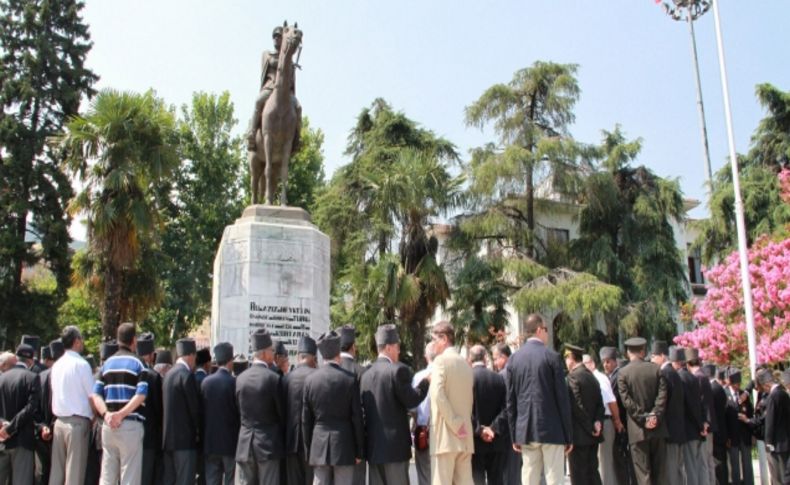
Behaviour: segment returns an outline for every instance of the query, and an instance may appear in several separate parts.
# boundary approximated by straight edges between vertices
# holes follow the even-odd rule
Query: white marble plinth
[[[232,343],[236,354],[250,355],[249,335],[258,328],[266,328],[275,339],[283,341],[290,354],[294,355],[299,337],[306,334],[315,338],[329,329],[330,259],[330,239],[311,223],[307,212],[299,208],[255,205],[247,208],[240,219],[225,229],[214,263],[211,322],[211,345],[224,341]]]

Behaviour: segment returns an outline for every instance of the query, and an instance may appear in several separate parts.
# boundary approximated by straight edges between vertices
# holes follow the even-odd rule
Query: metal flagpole
[[[753,311],[753,306],[751,286],[749,275],[746,232],[744,218],[744,213],[740,187],[738,165],[736,152],[727,74],[726,69],[718,5],[720,0],[713,0],[713,9],[721,80],[730,159],[732,171],[739,257],[744,300],[744,308],[747,332],[747,338],[750,370],[751,378],[755,380],[757,363],[756,348],[756,340]],[[760,463],[761,471],[765,462],[764,449],[760,449]],[[761,480],[766,483],[766,477],[761,473]]]

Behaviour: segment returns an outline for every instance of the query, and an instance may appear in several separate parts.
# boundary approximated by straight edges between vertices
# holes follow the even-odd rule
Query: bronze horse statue
[[[252,203],[259,204],[264,195],[266,205],[273,205],[277,187],[281,182],[280,206],[287,206],[287,185],[289,162],[298,138],[297,128],[300,124],[296,107],[292,99],[292,88],[294,84],[295,68],[293,57],[302,43],[302,31],[298,29],[298,23],[289,28],[286,21],[283,27],[283,39],[280,49],[273,91],[261,111],[261,128],[255,132],[256,150],[248,153],[248,161],[250,166]]]

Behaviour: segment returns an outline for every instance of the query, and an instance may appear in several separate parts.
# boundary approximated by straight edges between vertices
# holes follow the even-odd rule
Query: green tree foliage
[[[575,76],[577,65],[539,62],[517,72],[508,84],[498,84],[486,90],[481,97],[466,109],[466,123],[482,128],[491,122],[499,141],[472,150],[471,160],[465,168],[469,183],[466,211],[457,217],[458,227],[449,243],[451,249],[465,254],[467,259],[459,274],[472,273],[491,279],[477,282],[482,287],[507,288],[519,313],[523,314],[561,307],[573,316],[574,324],[586,328],[591,326],[594,314],[612,309],[619,299],[619,290],[588,275],[576,273],[563,267],[569,263],[565,244],[548,240],[535,220],[536,208],[546,212],[575,202],[585,174],[590,168],[591,149],[576,142],[568,133],[568,127],[574,120],[573,108],[579,96],[579,89]],[[478,261],[468,258],[484,249],[486,264],[502,268],[501,272],[477,272]],[[474,300],[454,299],[454,311],[475,314]],[[500,328],[493,327],[489,332],[498,332]],[[538,186],[546,193],[537,194]]]
[[[477,237],[495,239],[530,257],[536,256],[535,225],[536,186],[543,181],[549,183],[554,190],[562,194],[572,193],[578,184],[578,164],[581,148],[568,134],[567,128],[574,120],[573,108],[579,96],[579,89],[575,75],[578,67],[573,64],[560,64],[538,61],[530,67],[516,72],[509,84],[497,84],[486,90],[478,100],[466,108],[466,120],[468,125],[482,128],[491,122],[498,137],[498,146],[492,143],[473,150],[468,169],[474,215],[466,218],[464,230]]]
[[[102,333],[101,316],[94,298],[90,293],[89,286],[82,284],[76,284],[69,287],[67,299],[57,311],[57,323],[60,328],[70,325],[78,326],[85,340],[86,354],[98,355],[99,347],[102,340]],[[79,271],[78,265],[88,256],[84,250],[76,252],[73,262],[75,274]]]
[[[125,319],[139,320],[161,300],[161,290],[154,272],[157,254],[160,250],[159,230],[163,220],[160,193],[165,182],[178,164],[175,116],[151,91],[141,94],[103,90],[96,97],[86,115],[72,118],[66,125],[64,134],[57,139],[65,157],[65,166],[80,182],[84,189],[71,201],[69,209],[73,214],[82,213],[87,219],[89,249],[80,273],[99,299],[102,317],[102,332],[105,339],[114,336],[118,325]]]
[[[55,324],[55,308],[64,300],[69,283],[69,217],[64,210],[72,193],[71,183],[58,166],[58,157],[45,145],[45,140],[59,131],[65,119],[77,112],[81,97],[93,95],[92,86],[97,78],[83,63],[91,45],[87,26],[81,18],[82,2],[77,0],[41,1],[0,0],[0,103],[3,108],[0,112],[0,335],[0,341],[5,337],[12,339],[21,332],[32,331],[31,326],[40,326],[42,338]],[[53,272],[56,285],[54,291],[42,293],[25,286],[22,276],[24,267],[33,265],[42,259]],[[31,308],[49,308],[41,314],[31,315]],[[33,240],[41,243],[34,249]]]
[[[301,134],[301,148],[292,158],[289,165],[288,192],[289,205],[300,207],[310,212],[313,207],[317,196],[324,183],[324,157],[323,152],[324,134],[320,128],[312,129],[308,117],[302,117]]]
[[[372,352],[372,334],[380,322],[398,322],[403,330],[401,335],[418,366],[422,361],[426,325],[436,309],[449,299],[449,290],[443,269],[437,262],[438,243],[427,231],[430,219],[446,211],[457,202],[461,181],[450,173],[449,164],[457,160],[456,148],[449,142],[422,128],[403,114],[395,111],[383,100],[377,99],[369,109],[363,109],[349,138],[347,153],[352,156],[352,162],[340,168],[316,201],[314,218],[319,227],[329,235],[332,241],[333,279],[333,321],[337,324],[354,323],[360,331],[360,350]]]
[[[506,328],[509,318],[509,313],[506,308],[510,289],[502,283],[502,262],[490,261],[473,255],[468,257],[462,267],[452,279],[452,301],[448,309],[452,322],[459,333],[458,340],[464,339],[469,343],[479,343],[489,346],[496,342],[498,332]]]
[[[641,147],[641,140],[627,141],[619,126],[612,131],[604,131],[603,144],[599,147],[600,169],[586,178],[581,200],[584,205],[580,215],[579,238],[571,242],[571,253],[576,267],[622,289],[625,307],[609,317],[619,324],[624,335],[639,335],[667,339],[674,335],[673,315],[687,297],[685,272],[671,226],[672,220],[681,221],[684,216],[682,195],[677,180],[667,180],[657,176],[644,166],[632,167],[631,162],[637,157]]]
[[[756,86],[757,99],[767,112],[753,134],[749,151],[746,155],[739,156],[739,174],[748,240],[750,244],[763,234],[781,232],[790,221],[790,206],[782,202],[777,174],[784,167],[790,166],[790,92],[784,92],[767,83]],[[710,201],[710,218],[701,223],[701,235],[695,245],[702,249],[704,259],[709,262],[720,259],[736,249],[737,235],[734,214],[734,194],[731,169],[728,164],[716,174],[715,190]]]
[[[228,92],[217,95],[200,92],[193,94],[191,105],[181,107],[182,118],[178,124],[181,164],[167,185],[166,223],[161,234],[163,258],[155,272],[165,292],[162,304],[148,319],[145,326],[153,330],[160,344],[171,343],[202,322],[210,312],[213,261],[225,227],[241,215],[244,205],[244,157],[241,137],[231,134],[237,122],[234,116],[234,108]]]

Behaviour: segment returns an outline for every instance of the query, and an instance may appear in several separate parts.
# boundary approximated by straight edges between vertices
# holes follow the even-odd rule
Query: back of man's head
[[[481,345],[473,345],[469,350],[469,356],[468,358],[470,363],[473,364],[479,362],[484,362],[485,360],[486,352],[485,348]]]
[[[524,322],[523,329],[523,334],[528,338],[533,336],[537,333],[538,329],[544,326],[543,318],[537,313],[532,314],[528,315]]]
[[[64,328],[61,334],[61,340],[65,349],[70,350],[72,349],[76,341],[82,338],[80,330],[75,326],[71,325]]]
[[[119,345],[123,345],[127,347],[131,346],[136,335],[136,328],[135,324],[130,322],[126,322],[121,324],[118,328],[117,333],[117,341]]]

